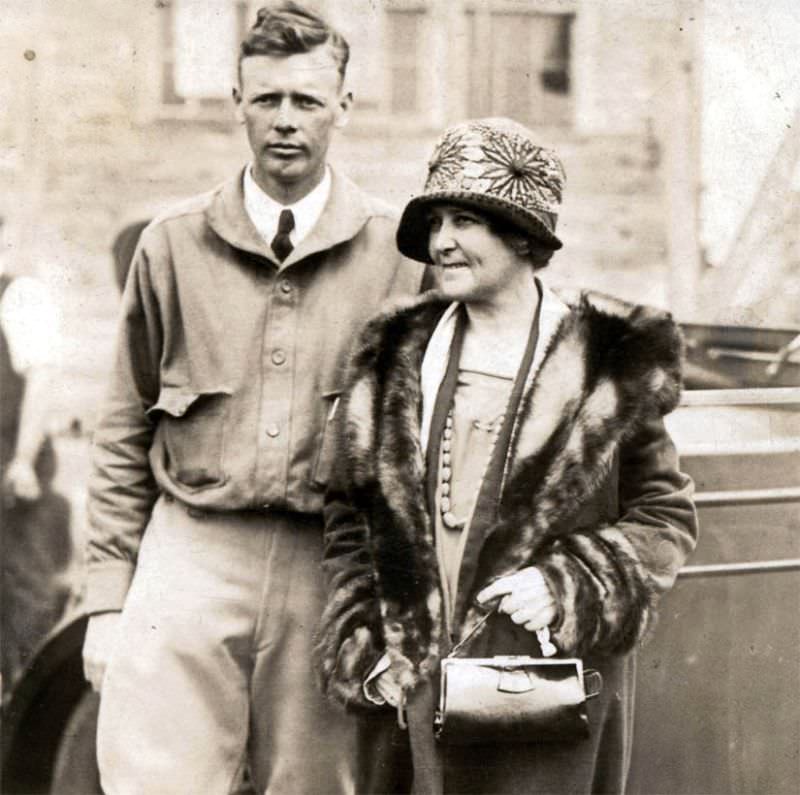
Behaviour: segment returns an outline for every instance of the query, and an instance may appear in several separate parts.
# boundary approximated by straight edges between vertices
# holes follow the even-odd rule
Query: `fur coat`
[[[599,297],[576,296],[538,343],[543,353],[533,364],[512,428],[496,522],[479,537],[467,536],[450,636],[445,638],[442,589],[425,489],[424,452],[420,434],[423,402],[421,368],[428,343],[448,304],[431,294],[377,316],[363,331],[352,359],[348,383],[338,411],[340,454],[326,509],[326,568],[331,593],[318,638],[318,666],[325,691],[349,707],[371,707],[362,690],[365,677],[382,654],[387,653],[407,693],[434,676],[447,646],[468,634],[484,612],[473,602],[476,593],[497,578],[533,564],[539,567],[554,595],[560,612],[550,631],[560,654],[588,659],[616,657],[632,649],[653,624],[657,597],[669,588],[697,537],[690,479],[678,471],[675,450],[663,426],[663,415],[675,408],[680,396],[682,343],[679,331],[668,314]],[[506,616],[494,616],[468,654],[536,653],[535,636],[515,626]],[[560,301],[546,291],[546,302]]]

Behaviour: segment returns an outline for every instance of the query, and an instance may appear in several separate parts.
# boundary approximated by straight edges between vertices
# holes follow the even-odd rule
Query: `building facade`
[[[356,100],[349,127],[336,140],[331,157],[366,188],[399,206],[421,187],[432,142],[445,125],[469,117],[506,114],[534,128],[542,143],[557,148],[567,170],[566,198],[559,227],[565,246],[551,266],[551,281],[584,285],[663,305],[669,302],[669,236],[665,171],[671,137],[664,133],[675,120],[673,77],[686,72],[678,0],[592,2],[587,0],[328,0],[317,4],[352,42],[351,84]],[[55,272],[63,288],[67,312],[77,319],[65,348],[71,374],[94,395],[107,363],[117,305],[110,258],[110,241],[125,222],[150,216],[176,199],[213,187],[243,163],[249,155],[242,129],[234,122],[231,89],[236,77],[237,41],[254,17],[259,0],[158,0],[132,3],[121,0],[7,0],[0,46],[5,114],[0,125],[0,171],[6,187],[0,209],[15,232],[17,269]],[[63,399],[90,422],[83,386]],[[89,327],[100,341],[88,350],[81,335]]]

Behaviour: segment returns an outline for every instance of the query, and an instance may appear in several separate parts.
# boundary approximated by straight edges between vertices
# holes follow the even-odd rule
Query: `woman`
[[[622,792],[630,753],[634,647],[652,625],[657,597],[670,587],[697,534],[690,479],[678,471],[675,451],[661,418],[678,404],[682,339],[668,314],[584,296],[569,304],[544,287],[535,275],[562,244],[554,233],[565,174],[555,154],[533,144],[528,130],[507,119],[463,123],[446,131],[433,154],[424,193],[406,206],[398,231],[398,246],[405,255],[434,265],[439,290],[375,318],[362,333],[340,408],[339,470],[328,499],[326,568],[331,588],[318,648],[323,685],[330,695],[352,708],[364,708],[365,791],[402,791],[412,769],[414,792]],[[459,747],[437,745],[432,726],[440,661],[455,644],[469,636],[466,655],[540,654],[540,638],[562,657],[578,656],[604,676],[603,692],[589,703],[590,740]],[[406,707],[408,734],[392,724],[392,706]],[[496,604],[497,610],[477,633],[472,631]]]

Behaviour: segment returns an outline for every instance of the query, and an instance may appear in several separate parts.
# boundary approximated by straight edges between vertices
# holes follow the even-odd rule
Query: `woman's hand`
[[[392,668],[388,655],[384,654],[374,666],[364,682],[364,693],[368,700],[378,704],[385,703],[396,708],[402,699],[402,689]]]
[[[385,701],[389,705],[396,708],[402,699],[402,690],[393,673],[390,667],[369,683]]]
[[[539,569],[535,567],[528,567],[512,574],[498,579],[478,593],[477,599],[482,605],[496,598],[502,597],[498,607],[499,611],[508,615],[515,624],[521,625],[527,630],[533,632],[548,626],[557,616],[556,604],[552,594]]]

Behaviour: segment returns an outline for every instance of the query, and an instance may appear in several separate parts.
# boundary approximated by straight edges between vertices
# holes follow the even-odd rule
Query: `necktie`
[[[286,209],[281,211],[279,219],[277,232],[271,243],[271,247],[277,259],[281,262],[290,254],[294,247],[290,239],[290,232],[294,229],[295,225],[294,217],[291,210]]]

